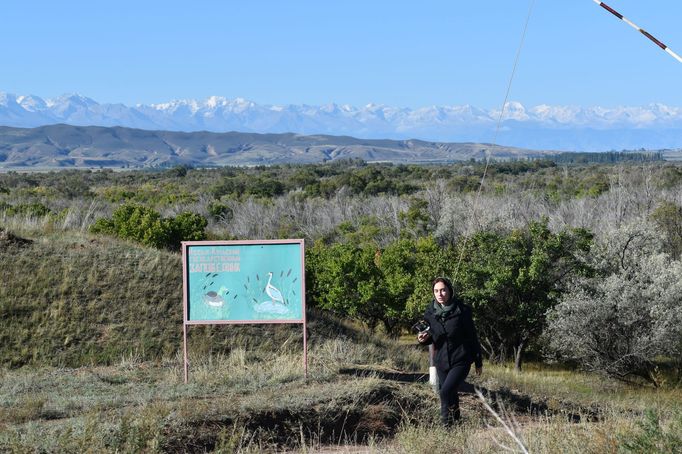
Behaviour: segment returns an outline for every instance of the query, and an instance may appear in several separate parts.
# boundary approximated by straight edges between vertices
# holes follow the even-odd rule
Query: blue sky
[[[205,1],[189,2],[129,0],[112,1],[9,1],[2,6],[0,91],[49,97],[76,92],[102,102],[121,102],[127,105],[157,103],[181,98],[242,97],[264,104],[349,104],[357,106],[372,103],[415,108],[424,106],[469,104],[484,108],[498,107],[502,102],[531,0],[445,1],[355,0],[335,1]],[[682,64],[590,0],[536,0],[509,99],[529,105],[634,106],[657,102],[682,107]],[[659,39],[682,55],[682,0],[608,0],[608,4]]]

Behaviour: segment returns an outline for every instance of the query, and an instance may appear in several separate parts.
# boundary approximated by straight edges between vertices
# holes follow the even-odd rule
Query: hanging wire
[[[491,144],[490,150],[486,149],[485,156],[485,164],[482,176],[473,202],[471,219],[476,220],[477,216],[478,204],[489,166],[493,148],[497,146],[497,139],[501,124],[507,104],[512,84],[518,64],[524,43],[527,30],[534,6],[536,0],[531,0],[529,6],[519,44],[516,53],[512,70],[508,82],[505,95],[496,124],[495,130]],[[456,279],[461,264],[468,240],[468,236],[465,235],[453,278]]]

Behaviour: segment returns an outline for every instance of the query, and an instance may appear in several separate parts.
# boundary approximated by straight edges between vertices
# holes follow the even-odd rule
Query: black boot
[[[441,421],[444,427],[449,428],[457,426],[461,423],[461,415],[460,411],[459,406],[448,407],[447,413],[441,415]]]

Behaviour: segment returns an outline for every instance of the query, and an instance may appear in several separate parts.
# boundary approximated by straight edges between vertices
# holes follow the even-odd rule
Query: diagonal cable
[[[490,163],[490,158],[492,153],[492,149],[497,145],[497,139],[504,113],[506,109],[511,87],[518,64],[525,39],[526,34],[531,15],[535,4],[535,0],[531,0],[528,10],[519,45],[517,49],[513,66],[508,82],[505,95],[496,124],[490,151],[486,150],[485,157],[485,164],[483,173],[473,202],[471,219],[476,221],[478,204],[484,183]],[[453,279],[456,279],[463,256],[469,236],[465,235],[460,254],[457,262]]]

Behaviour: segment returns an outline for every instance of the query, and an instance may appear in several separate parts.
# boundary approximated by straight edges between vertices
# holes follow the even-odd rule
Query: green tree
[[[552,234],[545,221],[530,223],[527,228],[506,234],[490,232],[478,232],[459,246],[464,258],[455,279],[462,298],[474,307],[474,311],[483,349],[491,360],[503,361],[510,357],[514,358],[516,370],[521,370],[523,355],[530,342],[538,338],[546,324],[546,311],[557,303],[563,284],[572,273],[586,269],[580,256],[589,250],[592,236],[586,230],[576,229]]]
[[[379,249],[368,244],[360,245],[349,243],[339,243],[327,245],[318,240],[313,246],[306,256],[306,273],[308,281],[309,294],[319,307],[360,320],[373,329],[387,316],[385,307],[386,299],[382,293],[383,289],[381,273],[375,261]]]
[[[450,247],[440,247],[431,236],[413,239],[409,238],[402,238],[388,245],[379,257],[378,264],[382,274],[385,291],[391,303],[392,327],[406,326],[422,315],[426,306],[432,299],[430,282],[436,277],[446,275],[455,259],[455,250]]]
[[[372,329],[381,324],[388,335],[396,334],[400,328],[406,326],[421,314],[431,297],[430,284],[431,279],[444,273],[453,260],[454,250],[442,249],[430,236],[417,239],[402,238],[381,249],[375,243],[351,241],[326,245],[319,240],[307,251],[306,258],[309,298],[323,308],[362,321]]]

